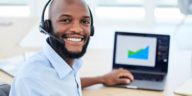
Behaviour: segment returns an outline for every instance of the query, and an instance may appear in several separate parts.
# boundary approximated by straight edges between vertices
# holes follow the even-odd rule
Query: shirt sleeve
[[[44,86],[43,82],[37,82],[39,81],[34,79],[28,78],[21,78],[23,79],[18,79],[14,82],[13,83],[11,88],[10,95],[8,96],[50,96],[49,92],[46,87],[47,86]]]

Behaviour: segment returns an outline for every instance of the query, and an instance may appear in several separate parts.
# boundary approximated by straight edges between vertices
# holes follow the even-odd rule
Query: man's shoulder
[[[27,59],[23,64],[17,75],[24,77],[31,77],[29,76],[33,77],[35,76],[44,74],[43,72],[46,70],[48,70],[52,68],[52,67],[49,61],[46,57],[42,52],[38,52],[40,53],[37,53]]]
[[[49,62],[49,60],[48,59],[42,51],[39,52],[35,53],[35,54],[28,58],[26,60],[24,63],[25,64],[29,64],[30,66],[31,62],[33,64],[34,63],[38,63],[36,64],[41,63],[39,64]]]

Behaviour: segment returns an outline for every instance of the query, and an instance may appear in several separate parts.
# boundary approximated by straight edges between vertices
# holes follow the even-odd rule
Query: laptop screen
[[[168,73],[167,72],[168,66],[169,46],[170,36],[168,35],[153,34],[139,33],[121,32],[117,32],[116,31],[115,36],[113,59],[113,68],[125,68],[130,70],[139,71],[158,72]]]

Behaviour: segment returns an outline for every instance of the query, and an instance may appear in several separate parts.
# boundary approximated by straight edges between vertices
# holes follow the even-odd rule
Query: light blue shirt
[[[10,96],[82,96],[82,92],[79,75],[78,76],[78,71],[81,67],[82,63],[81,59],[75,59],[75,61],[72,67],[71,67],[56,53],[48,43],[46,43],[42,51],[33,56],[26,61],[23,65],[17,76],[11,86]]]

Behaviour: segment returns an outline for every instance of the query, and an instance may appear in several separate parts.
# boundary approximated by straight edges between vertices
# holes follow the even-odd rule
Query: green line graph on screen
[[[128,51],[128,58],[133,59],[137,59],[148,60],[149,54],[149,46],[144,47],[146,48],[141,48],[135,51],[129,50]]]

